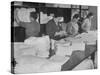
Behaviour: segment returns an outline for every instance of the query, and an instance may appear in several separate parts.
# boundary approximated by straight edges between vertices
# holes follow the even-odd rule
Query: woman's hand
[[[55,36],[59,35],[60,36],[66,36],[68,34],[64,31],[59,31],[61,32],[57,32],[56,31]]]

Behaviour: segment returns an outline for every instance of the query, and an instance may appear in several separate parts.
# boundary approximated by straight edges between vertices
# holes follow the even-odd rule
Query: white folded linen
[[[83,42],[72,42],[72,45],[70,46],[72,51],[77,50],[84,51],[85,49],[85,43]]]
[[[81,41],[82,42],[78,41],[79,42],[75,41],[77,42],[71,42],[65,41],[64,43],[60,42],[57,43],[56,48],[56,55],[64,56],[69,55],[71,55],[73,51],[77,50],[84,51],[85,49],[85,43]]]
[[[59,45],[57,46],[56,55],[62,56],[71,55],[72,51],[71,47],[69,46],[65,46]]]

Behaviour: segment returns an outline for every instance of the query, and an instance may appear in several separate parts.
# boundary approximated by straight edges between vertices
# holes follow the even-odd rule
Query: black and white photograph
[[[14,1],[12,1],[11,4],[11,73],[16,74],[22,74],[41,73],[54,72],[71,71],[90,70],[97,69],[98,67],[98,62],[97,57],[98,59],[98,50],[97,45],[98,47],[98,37],[97,39],[98,34],[98,30],[97,15],[98,17],[97,10],[98,6],[71,4],[66,4],[38,2],[15,1]]]

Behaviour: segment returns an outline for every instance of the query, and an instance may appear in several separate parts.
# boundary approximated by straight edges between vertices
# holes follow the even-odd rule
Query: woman
[[[48,36],[49,34],[50,38],[57,40],[59,40],[63,38],[64,36],[64,31],[62,31],[62,29],[60,25],[59,24],[59,23],[62,18],[62,16],[60,15],[55,15],[54,18],[49,21],[48,22],[46,25],[46,32]]]
[[[85,33],[86,32],[90,31],[91,25],[91,21],[93,17],[93,13],[89,13],[85,19],[84,20],[82,25],[82,29]]]
[[[73,19],[67,24],[66,31],[68,35],[73,37],[74,36],[78,34],[79,27],[77,23],[79,19],[79,14],[75,14],[73,17]]]
[[[15,17],[15,19],[18,25],[25,28],[26,36],[26,38],[28,38],[32,36],[36,37],[39,36],[40,28],[40,24],[36,21],[37,17],[37,13],[35,12],[31,12],[30,15],[30,21],[32,22],[24,22],[20,21],[17,14],[18,12],[18,10],[16,10]]]

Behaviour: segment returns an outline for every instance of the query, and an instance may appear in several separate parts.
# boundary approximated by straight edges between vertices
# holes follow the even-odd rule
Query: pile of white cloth
[[[46,13],[40,12],[40,24],[44,24],[48,23],[49,20],[53,19],[53,16],[48,16]]]
[[[36,12],[35,8],[22,8],[18,9],[18,14],[17,14],[20,21],[25,22],[30,22],[30,12]]]
[[[24,43],[16,46],[14,46],[15,53],[15,57],[19,57],[23,55],[32,55],[40,57],[46,57],[44,58],[49,57],[50,41],[49,36],[44,36],[42,37],[31,37],[25,40]]]
[[[83,41],[88,44],[95,44],[95,43],[97,39],[97,31],[88,31],[88,33],[83,33],[76,36],[75,39],[78,40],[76,39]]]
[[[24,43],[25,44],[34,46],[38,48],[38,49],[44,51],[42,50],[46,51],[44,50],[49,50],[50,48],[50,40],[49,36],[44,36],[40,37],[31,37],[25,40]]]
[[[85,49],[85,43],[81,41],[82,42],[79,41],[75,42],[60,40],[62,41],[60,41],[55,44],[56,46],[56,55],[64,56],[68,55],[71,56],[72,52],[77,50],[84,51]]]

